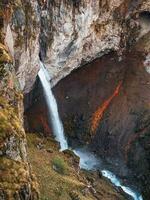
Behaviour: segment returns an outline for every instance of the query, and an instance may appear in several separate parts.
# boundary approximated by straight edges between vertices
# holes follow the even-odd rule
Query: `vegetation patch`
[[[80,177],[78,173],[72,164],[72,160],[65,155],[64,153],[59,151],[59,149],[58,145],[53,139],[49,138],[42,138],[42,137],[35,134],[27,134],[28,147],[29,153],[29,161],[30,161],[33,168],[33,170],[37,177],[40,189],[40,200],[72,200],[72,197],[69,195],[74,191],[78,197],[82,200],[92,200],[94,199],[92,194],[91,193],[87,196],[84,196],[82,192],[86,186],[86,183],[83,177]],[[53,165],[58,166],[56,167],[60,170],[59,172],[53,169]],[[47,151],[47,149],[52,149],[53,151],[51,152]],[[42,146],[42,148],[38,149],[40,143]]]
[[[55,157],[52,161],[52,166],[54,170],[61,174],[66,175],[67,175],[68,168],[67,164],[64,160],[63,158],[59,157]]]
[[[33,168],[33,170],[37,177],[40,189],[40,200],[92,200],[99,199],[104,200],[108,199],[115,200],[124,200],[123,196],[119,194],[107,180],[95,175],[91,174],[91,175],[84,173],[84,171],[79,171],[79,168],[75,167],[73,159],[77,159],[76,157],[69,155],[65,152],[60,152],[57,144],[54,140],[49,137],[45,139],[37,134],[33,134],[29,133],[31,134],[27,134],[28,147],[29,153],[29,160]],[[91,176],[93,181],[93,184],[97,192],[95,195],[93,192],[94,190],[88,185],[92,184],[87,180],[86,176]],[[51,149],[53,151],[47,151],[47,149]],[[52,167],[54,166],[57,168],[56,170]],[[43,148],[39,148],[40,145]]]
[[[16,111],[15,110],[7,101],[4,97],[0,97],[0,129],[0,142],[1,146],[3,145],[3,141],[10,136],[17,136],[19,138],[24,138],[25,136],[24,130],[23,130],[21,121],[20,120],[17,115]]]

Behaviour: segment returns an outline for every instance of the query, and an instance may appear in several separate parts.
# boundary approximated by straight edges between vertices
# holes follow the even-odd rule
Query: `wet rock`
[[[94,187],[90,186],[89,187],[89,191],[90,189],[91,193],[95,195],[97,193]]]
[[[26,21],[25,14],[22,8],[20,7],[19,9],[19,7],[15,9],[13,13],[12,20],[13,25],[16,27],[22,28],[20,27],[25,26]]]
[[[72,150],[66,149],[68,150],[64,150],[63,152],[70,160],[74,166],[78,171],[79,168],[79,164],[80,158],[76,155],[75,154]]]
[[[103,176],[101,171],[99,169],[98,174],[99,178],[102,178]]]
[[[31,190],[30,192],[28,186],[25,185],[21,188],[20,188],[19,192],[17,192],[14,194],[14,198],[19,200],[23,199],[24,200],[28,200],[32,197],[30,196]]]
[[[92,185],[95,181],[95,178],[93,177],[87,177],[87,179]]]
[[[8,196],[6,192],[2,190],[0,190],[0,198],[1,200],[5,200],[8,199]]]

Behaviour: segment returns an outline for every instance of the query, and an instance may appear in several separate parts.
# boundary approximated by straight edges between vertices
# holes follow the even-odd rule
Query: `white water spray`
[[[60,142],[61,151],[67,149],[68,149],[68,145],[66,139],[64,135],[64,131],[62,123],[59,116],[57,104],[56,100],[52,92],[50,82],[50,77],[43,63],[40,62],[40,67],[41,67],[38,74],[39,77],[44,91],[45,99],[46,97],[46,102],[48,107],[48,111],[50,116],[53,132],[57,141]]]
[[[88,170],[100,170],[101,161],[97,158],[96,158],[94,154],[88,151],[87,149],[81,148],[82,149],[78,149],[74,150],[74,153],[80,157],[80,168]],[[102,170],[102,175],[110,180],[115,186],[120,187],[121,187],[124,192],[133,198],[133,200],[143,200],[142,196],[138,193],[132,190],[132,189],[121,184],[120,180],[111,172],[107,170]]]
[[[123,191],[133,198],[135,200],[143,200],[142,196],[136,192],[134,191],[130,188],[122,185],[118,178],[111,172],[107,170],[102,170],[102,174],[103,176],[108,178],[115,186],[120,187],[121,187]]]

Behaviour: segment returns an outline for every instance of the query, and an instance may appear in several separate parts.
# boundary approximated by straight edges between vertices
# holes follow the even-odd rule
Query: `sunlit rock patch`
[[[108,97],[110,98],[106,100],[97,110],[93,115],[92,118],[91,127],[91,131],[94,133],[99,125],[100,121],[103,116],[103,114],[113,99],[113,98],[119,94],[119,91],[122,83],[119,83],[119,84],[116,88],[113,94],[111,95],[113,96]]]

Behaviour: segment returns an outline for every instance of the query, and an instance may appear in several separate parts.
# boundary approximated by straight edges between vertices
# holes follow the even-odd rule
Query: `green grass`
[[[29,151],[28,157],[32,167],[33,171],[38,179],[40,194],[40,200],[74,200],[78,199],[83,200],[95,200],[95,198],[91,192],[86,195],[83,194],[83,192],[87,187],[87,183],[86,179],[87,175],[81,171],[79,172],[77,168],[73,164],[73,159],[78,159],[73,156],[64,153],[59,151],[59,148],[57,144],[53,139],[49,138],[43,138],[35,134],[27,134],[28,148],[28,153]],[[124,200],[108,182],[104,179],[95,179],[96,188],[99,193],[99,199],[104,200]],[[42,149],[38,149],[37,146],[40,143],[42,143],[43,147]],[[49,148],[53,150],[51,153],[46,150]],[[54,166],[58,169],[56,171],[53,166]]]
[[[56,156],[58,157],[53,158],[52,162],[52,166],[54,170],[61,174],[66,175],[68,174],[68,166],[66,162],[65,162],[63,158]]]

